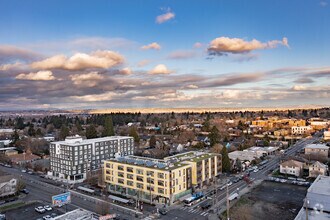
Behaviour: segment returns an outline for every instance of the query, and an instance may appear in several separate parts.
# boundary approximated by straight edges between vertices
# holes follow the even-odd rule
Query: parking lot
[[[47,215],[51,215],[55,216],[62,214],[62,212],[56,209],[50,210],[52,211],[47,211],[44,213],[42,213],[42,214],[35,211],[35,208],[39,206],[43,206],[47,204],[42,204],[37,202],[32,204],[31,204],[15,209],[5,212],[7,220],[32,220],[43,219],[43,217]]]

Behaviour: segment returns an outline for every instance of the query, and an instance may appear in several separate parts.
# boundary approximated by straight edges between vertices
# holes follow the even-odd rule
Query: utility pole
[[[229,197],[228,193],[229,195],[228,190],[228,183],[226,180],[226,194],[227,208],[227,220],[230,220],[229,213],[229,207],[230,209],[229,204]]]

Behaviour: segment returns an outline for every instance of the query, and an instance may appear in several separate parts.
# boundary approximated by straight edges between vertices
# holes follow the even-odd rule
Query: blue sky
[[[269,1],[221,1],[217,0],[175,1],[154,0],[126,1],[122,0],[112,1],[12,1],[2,0],[0,4],[0,67],[1,81],[6,83],[0,99],[8,105],[0,105],[0,109],[19,109],[27,105],[31,108],[96,108],[127,107],[119,100],[125,100],[128,105],[140,107],[172,107],[174,102],[180,107],[192,107],[197,106],[222,107],[243,106],[256,107],[303,105],[327,105],[330,100],[329,84],[330,30],[330,2],[325,0],[287,1],[283,0]],[[64,80],[68,87],[75,87],[79,94],[61,87]],[[154,42],[161,48],[140,49]],[[26,89],[26,84],[34,87],[29,93],[19,92]],[[56,56],[57,66],[46,59]],[[156,22],[158,16],[169,16],[160,22]],[[104,53],[92,54],[96,51],[110,51],[112,54]],[[215,97],[216,103],[208,103],[210,97]],[[255,100],[251,100],[248,93],[255,94]],[[110,87],[101,87],[105,81]],[[193,47],[196,42],[200,43],[199,47]],[[221,80],[225,82],[212,83]],[[63,92],[53,92],[57,89]],[[91,62],[103,62],[97,64]]]

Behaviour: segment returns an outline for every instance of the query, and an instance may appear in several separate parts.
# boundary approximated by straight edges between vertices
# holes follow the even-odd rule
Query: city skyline
[[[277,1],[234,1],[146,1],[101,1],[94,3],[86,1],[58,1],[54,2],[34,1],[25,2],[11,1],[1,1],[0,6],[2,12],[0,16],[0,24],[2,28],[0,32],[0,110],[44,109],[151,108],[231,108],[315,106],[328,106],[330,98],[330,83],[329,47],[330,32],[328,28],[330,19],[328,1]]]

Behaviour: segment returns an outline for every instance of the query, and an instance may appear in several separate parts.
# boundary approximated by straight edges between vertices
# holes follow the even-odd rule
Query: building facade
[[[329,152],[329,147],[324,144],[309,144],[304,148],[305,154],[306,155],[308,155],[309,159],[313,160],[322,161],[320,162],[325,162],[328,160]]]
[[[65,141],[53,142],[50,143],[50,169],[49,176],[60,179],[65,179],[70,182],[82,181],[87,178],[87,173],[99,169],[103,163],[103,161],[112,158],[116,155],[120,156],[133,155],[134,151],[134,141],[132,137],[115,136],[83,140],[80,136],[76,136],[72,137],[67,137]]]
[[[292,175],[298,177],[302,175],[303,169],[303,163],[295,160],[287,160],[289,161],[282,162],[280,165],[280,173],[285,174]]]
[[[315,178],[319,175],[327,176],[328,172],[328,168],[327,165],[324,164],[318,161],[315,162],[309,166],[309,177],[311,177]]]
[[[14,176],[1,172],[0,173],[0,198],[13,195],[17,192],[17,180]]]
[[[312,130],[312,127],[310,126],[292,126],[291,130],[291,134],[295,135],[310,134]]]
[[[129,156],[112,159],[104,162],[104,173],[107,190],[112,193],[124,195],[128,197],[151,203],[171,204],[186,195],[192,193],[196,186],[201,186],[212,180],[216,176],[220,175],[222,168],[221,159],[221,155],[191,152],[168,157],[161,160],[154,159],[143,157]]]

